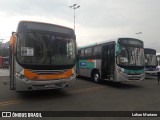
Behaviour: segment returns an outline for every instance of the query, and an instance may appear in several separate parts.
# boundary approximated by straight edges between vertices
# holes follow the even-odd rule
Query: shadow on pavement
[[[101,80],[100,84],[103,85],[109,86],[112,87],[119,89],[130,89],[139,88],[143,88],[143,86],[133,84],[136,83],[140,82],[142,81],[137,81],[133,82],[135,81],[131,82],[114,82],[105,80]],[[92,83],[98,84],[96,83],[92,80],[93,79],[86,77],[81,76],[77,77],[81,79],[79,80],[84,80],[90,82],[94,82]]]
[[[135,85],[134,82],[129,82],[131,83],[127,82],[129,83],[125,82],[127,83],[122,82],[118,82],[106,81],[103,80],[101,83],[102,84],[113,87],[119,89],[132,89],[139,88],[143,88],[143,86],[137,85]],[[137,81],[136,80],[136,82],[137,82]],[[132,83],[133,83],[133,84],[132,84]]]
[[[41,99],[45,100],[43,99],[54,98],[61,98],[70,96],[70,94],[65,91],[61,89],[55,89],[51,90],[46,90],[32,91],[18,92],[17,91],[18,96],[22,99],[40,99],[43,100]]]

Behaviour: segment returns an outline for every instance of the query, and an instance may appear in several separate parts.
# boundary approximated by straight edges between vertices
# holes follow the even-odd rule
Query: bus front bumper
[[[117,82],[121,82],[122,80],[122,82],[133,81],[140,81],[145,79],[145,73],[144,73],[137,75],[128,75],[123,73],[117,72]]]
[[[41,90],[56,89],[64,88],[64,87],[68,85],[69,82],[75,79],[76,79],[76,75],[74,74],[68,78],[64,79],[48,80],[31,80],[21,79],[17,77],[16,78],[16,91],[26,91]]]

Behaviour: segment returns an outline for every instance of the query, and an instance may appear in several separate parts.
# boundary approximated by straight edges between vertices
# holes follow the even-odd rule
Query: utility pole
[[[140,40],[140,34],[142,34],[142,32],[137,32],[139,33],[134,33],[138,35],[138,39]]]
[[[74,10],[74,33],[75,31],[75,20],[76,18],[75,13],[76,9],[80,8],[80,5],[74,4],[72,6],[68,6]]]

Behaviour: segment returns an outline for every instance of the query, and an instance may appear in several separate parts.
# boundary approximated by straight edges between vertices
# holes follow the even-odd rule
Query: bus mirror
[[[17,32],[12,32],[12,36],[13,35]]]
[[[117,57],[120,53],[121,52],[119,44],[116,44],[115,48],[116,46],[116,55]]]
[[[19,38],[19,34],[17,33],[15,33],[16,37]]]

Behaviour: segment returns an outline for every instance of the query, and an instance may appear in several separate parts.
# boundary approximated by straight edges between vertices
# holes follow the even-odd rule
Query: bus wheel
[[[95,71],[92,77],[93,78],[94,82],[99,83],[100,83],[100,76],[99,72],[96,71],[96,73]]]

